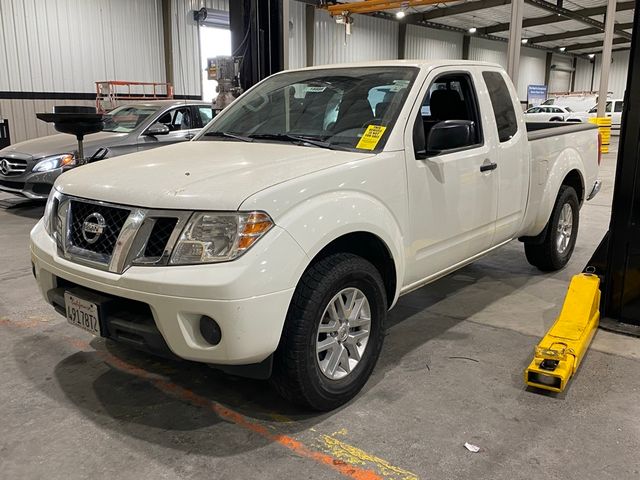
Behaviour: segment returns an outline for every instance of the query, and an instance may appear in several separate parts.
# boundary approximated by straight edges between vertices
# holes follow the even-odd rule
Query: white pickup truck
[[[278,391],[288,399],[321,410],[332,409],[354,397],[369,378],[382,348],[385,318],[400,296],[428,284],[515,239],[523,240],[528,261],[543,270],[562,269],[572,254],[576,240],[580,206],[598,192],[598,131],[593,125],[525,124],[514,87],[500,66],[481,62],[415,60],[317,67],[275,74],[253,87],[220,114],[192,142],[107,160],[65,173],[56,181],[43,218],[31,232],[31,251],[35,277],[44,296],[69,322],[93,333],[155,353],[207,363],[232,373],[270,379]]]

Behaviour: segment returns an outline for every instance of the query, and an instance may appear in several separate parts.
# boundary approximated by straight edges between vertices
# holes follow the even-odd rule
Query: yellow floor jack
[[[535,348],[534,358],[525,371],[525,383],[532,387],[557,392],[562,392],[580,364],[591,342],[599,323],[600,315],[599,309],[601,293],[599,288],[600,280],[598,276],[588,273],[584,273],[573,276],[561,313],[554,324]]]

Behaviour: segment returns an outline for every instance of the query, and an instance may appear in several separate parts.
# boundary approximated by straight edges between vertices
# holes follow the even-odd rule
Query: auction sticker
[[[357,145],[356,148],[360,149],[369,150],[374,150],[382,137],[387,127],[378,125],[369,125],[362,136]]]

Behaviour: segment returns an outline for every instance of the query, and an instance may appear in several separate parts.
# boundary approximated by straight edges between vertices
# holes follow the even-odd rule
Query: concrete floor
[[[434,284],[403,298],[391,314],[386,343],[374,376],[356,400],[335,412],[311,416],[284,403],[262,382],[229,377],[197,364],[164,361],[94,338],[70,326],[39,298],[30,270],[27,240],[29,231],[42,213],[42,206],[0,195],[0,477],[10,479],[55,478],[182,479],[200,478],[229,479],[329,479],[333,478],[376,479],[640,479],[640,340],[599,331],[579,372],[563,395],[546,395],[524,389],[522,375],[537,341],[556,318],[570,277],[582,269],[605,231],[609,218],[615,160],[615,153],[606,156],[602,169],[603,192],[583,209],[578,243],[573,259],[563,272],[545,275],[528,266],[521,245],[515,241],[486,258]],[[465,441],[480,446],[478,454],[465,450]]]

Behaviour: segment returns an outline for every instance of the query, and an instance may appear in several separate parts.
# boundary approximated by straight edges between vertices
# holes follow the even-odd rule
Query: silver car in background
[[[119,107],[106,114],[104,130],[98,133],[87,135],[84,140],[84,149],[86,158],[90,157],[100,149],[105,148],[107,158],[149,149],[189,140],[205,125],[213,118],[212,105],[206,102],[169,100],[144,103],[127,104]],[[74,136],[67,134],[56,134],[14,144],[0,150],[0,190],[33,199],[46,199],[57,177],[65,171],[79,165],[76,157],[77,143]]]

